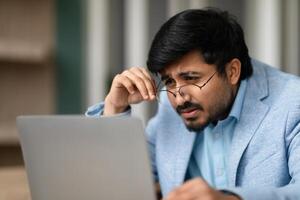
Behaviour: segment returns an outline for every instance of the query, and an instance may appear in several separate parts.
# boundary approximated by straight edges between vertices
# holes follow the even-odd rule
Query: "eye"
[[[165,86],[169,88],[175,86],[176,84],[174,80],[170,78],[168,79],[167,79],[163,82]]]
[[[182,78],[186,81],[198,81],[200,78],[197,76],[186,76]]]

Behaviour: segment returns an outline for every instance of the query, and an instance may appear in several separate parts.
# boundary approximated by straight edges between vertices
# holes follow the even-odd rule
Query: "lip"
[[[188,118],[192,118],[196,117],[196,116],[199,111],[199,109],[190,109],[192,110],[182,111],[181,114],[182,117],[187,119]]]

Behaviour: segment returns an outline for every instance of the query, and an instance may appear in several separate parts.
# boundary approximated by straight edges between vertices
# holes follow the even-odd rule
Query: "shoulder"
[[[280,83],[297,84],[299,85],[300,83],[300,77],[289,73],[284,72],[278,69],[277,68],[262,62],[255,59],[252,59],[253,71],[254,71],[253,76],[255,78],[265,78],[271,83],[276,82]]]
[[[264,63],[254,59],[252,59],[253,68],[254,73],[250,79],[254,81],[259,88],[255,88],[258,89],[265,88],[267,95],[264,101],[271,104],[273,103],[271,102],[280,101],[281,105],[285,107],[289,105],[293,107],[300,104],[300,79],[298,76],[283,72],[276,68]]]

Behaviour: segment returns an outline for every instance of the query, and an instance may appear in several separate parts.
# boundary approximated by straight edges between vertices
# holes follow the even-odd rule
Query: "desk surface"
[[[25,171],[24,167],[0,167],[0,199],[3,200],[31,200],[29,189],[27,181],[26,171]]]

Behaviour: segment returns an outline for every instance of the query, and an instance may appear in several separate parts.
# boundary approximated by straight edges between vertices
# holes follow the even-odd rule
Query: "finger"
[[[138,67],[134,67],[136,68],[131,68],[129,71],[136,75],[142,79],[145,80],[145,84],[147,88],[149,97],[152,99],[154,99],[155,98],[156,88],[153,78],[150,75],[146,70],[146,69]]]
[[[114,79],[115,87],[119,88],[123,87],[127,89],[127,90],[130,94],[134,94],[136,92],[136,88],[134,84],[130,79],[125,76],[119,75],[118,73]]]
[[[130,68],[130,71],[134,72],[132,73],[137,73],[137,75],[142,75],[140,76],[146,77],[150,80],[153,80],[149,73],[145,68],[141,67],[132,67],[134,68]]]
[[[195,178],[186,182],[180,187],[178,189],[182,192],[194,190],[202,190],[211,188],[209,186],[203,179],[199,178]]]
[[[144,77],[145,76],[150,80],[151,80],[154,85],[155,85],[155,83],[154,78],[153,78],[148,70],[144,68],[137,68],[137,70],[139,70],[142,74],[143,72]]]
[[[169,193],[166,199],[167,200],[191,200],[198,199],[196,198],[200,196],[196,193],[197,192],[191,191],[183,192],[178,189],[180,188],[176,189]]]
[[[127,70],[125,71],[121,74],[127,77],[127,78],[131,80],[131,82],[133,82],[135,86],[139,91],[145,100],[149,98],[148,91],[145,81],[141,78],[131,72]]]
[[[157,87],[156,82],[152,75],[151,74],[147,69],[143,68],[142,69],[143,74],[149,77],[150,80],[151,78],[151,82],[153,86],[154,92],[155,96],[157,92]]]
[[[167,198],[162,199],[165,200],[172,200],[177,198],[178,194],[178,193],[177,189],[175,189],[169,193],[166,197]]]

